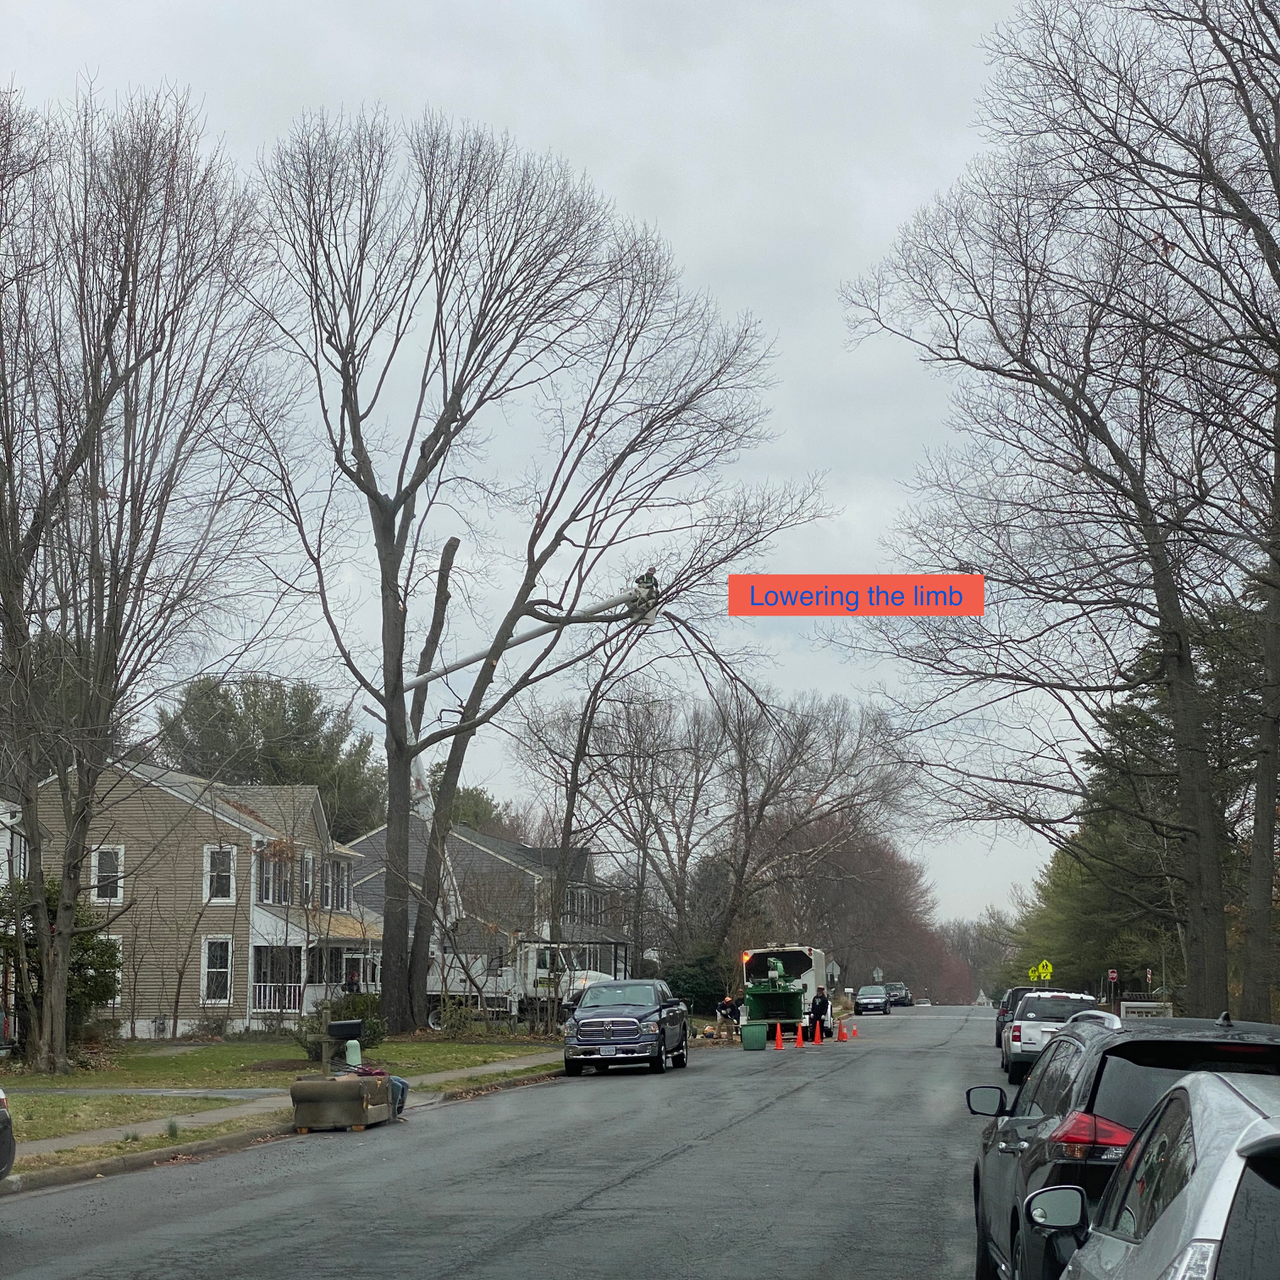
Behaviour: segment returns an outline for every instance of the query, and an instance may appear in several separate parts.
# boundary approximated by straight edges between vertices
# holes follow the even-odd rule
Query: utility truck
[[[784,944],[744,950],[742,954],[744,1003],[743,1024],[764,1022],[771,1038],[779,1025],[785,1033],[794,1034],[797,1028],[803,1028],[807,1037],[811,1035],[809,1011],[819,985],[827,985],[826,960],[822,950],[800,944]],[[834,1017],[830,1004],[821,1029],[825,1039],[835,1034]]]
[[[427,984],[428,1025],[437,1030],[442,1026],[442,1003],[451,998],[478,1009],[482,1000],[489,1017],[507,1021],[544,1022],[551,1009],[575,1004],[584,989],[593,983],[629,977],[627,945],[609,941],[564,942],[554,946],[543,939],[519,939],[503,958],[507,962],[492,966],[489,955],[449,953],[442,958],[433,951],[431,973]]]

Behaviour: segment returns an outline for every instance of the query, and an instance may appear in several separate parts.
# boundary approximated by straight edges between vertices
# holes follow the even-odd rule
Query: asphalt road
[[[421,1110],[407,1123],[357,1133],[311,1134],[192,1164],[171,1166],[0,1200],[0,1276],[123,1280],[351,1277],[512,1280],[683,1277],[785,1277],[789,1280],[946,1280],[973,1274],[971,1168],[981,1122],[964,1109],[964,1086],[997,1080],[991,1009],[934,1008],[858,1019],[859,1038],[851,1043],[752,1053],[727,1048],[697,1050],[684,1071],[593,1074]]]

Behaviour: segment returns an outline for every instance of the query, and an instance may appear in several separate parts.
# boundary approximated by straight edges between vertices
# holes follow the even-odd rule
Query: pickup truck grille
[[[615,1043],[639,1040],[639,1023],[636,1019],[605,1018],[582,1021],[578,1022],[578,1038],[580,1043]]]

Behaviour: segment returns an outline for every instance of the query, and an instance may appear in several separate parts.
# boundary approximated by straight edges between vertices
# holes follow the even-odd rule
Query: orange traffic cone
[[[804,1042],[803,1033],[803,1026],[798,1023],[796,1030],[796,1039],[795,1041],[796,1047],[803,1047]]]
[[[775,1028],[776,1032],[774,1049],[781,1050],[785,1048],[781,1024],[777,1023]]]
[[[813,1043],[820,1045],[822,1042],[821,1023],[820,1019],[815,1022]]]
[[[837,1042],[847,1042],[849,1039],[847,1028],[843,1019],[838,1022]]]
[[[858,1031],[855,1023],[850,1027],[849,1038],[856,1038],[858,1035]]]

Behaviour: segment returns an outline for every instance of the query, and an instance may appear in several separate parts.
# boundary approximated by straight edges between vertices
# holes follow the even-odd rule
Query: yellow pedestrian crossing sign
[[[1053,966],[1046,958],[1037,965],[1033,965],[1028,971],[1028,976],[1033,982],[1039,980],[1047,981],[1051,979],[1053,971]]]

